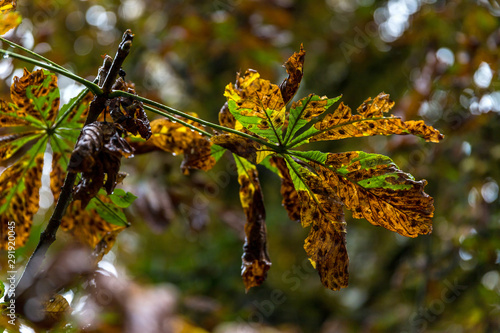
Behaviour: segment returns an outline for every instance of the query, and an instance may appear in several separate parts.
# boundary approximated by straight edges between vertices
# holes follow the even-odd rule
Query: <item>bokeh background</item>
[[[244,218],[238,199],[238,185],[232,160],[225,158],[211,171],[183,175],[179,169],[181,157],[158,152],[127,161],[122,168],[130,174],[123,186],[140,197],[127,213],[133,225],[124,232],[100,266],[117,276],[149,290],[164,290],[171,294],[177,315],[205,331],[226,332],[500,332],[500,201],[498,197],[500,174],[500,83],[499,78],[500,6],[497,0],[432,1],[408,0],[375,1],[371,0],[232,0],[198,1],[124,0],[120,1],[18,0],[18,8],[24,22],[7,37],[92,80],[104,54],[114,55],[124,29],[131,28],[135,36],[133,50],[124,65],[127,79],[135,82],[137,93],[184,111],[196,112],[202,118],[216,122],[226,84],[234,81],[236,72],[252,68],[277,84],[287,75],[281,65],[303,43],[307,53],[299,97],[312,93],[333,97],[342,94],[342,100],[353,108],[384,90],[397,102],[393,113],[406,119],[423,119],[447,136],[440,144],[427,143],[412,137],[375,137],[316,145],[316,149],[334,152],[361,150],[389,155],[400,168],[429,183],[425,191],[435,198],[434,232],[411,240],[347,215],[347,243],[350,260],[350,286],[338,293],[323,288],[317,275],[308,262],[302,245],[308,231],[289,219],[281,204],[279,179],[265,170],[260,170],[266,203],[269,251],[273,264],[265,284],[246,293],[240,276]],[[11,59],[0,59],[1,96],[7,96],[13,75],[21,75],[24,64]],[[17,252],[21,266],[33,249],[50,207],[50,200],[42,205],[29,245]],[[58,82],[64,102],[82,88],[62,77]],[[66,294],[79,318],[89,314],[78,312],[84,300],[75,289]],[[56,253],[69,239],[62,235],[52,250]],[[115,317],[104,317],[103,321],[120,321]]]

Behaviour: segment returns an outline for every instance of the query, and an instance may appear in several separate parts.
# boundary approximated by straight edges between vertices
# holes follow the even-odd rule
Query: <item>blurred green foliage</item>
[[[500,83],[499,78],[500,10],[491,1],[345,0],[306,1],[302,0],[222,0],[212,1],[108,0],[102,1],[37,0],[17,4],[24,21],[9,37],[88,78],[94,77],[105,53],[113,56],[123,31],[129,27],[135,35],[133,51],[125,63],[126,78],[134,82],[138,93],[184,111],[196,112],[201,117],[215,122],[224,100],[223,87],[234,80],[236,72],[252,67],[277,84],[286,74],[281,65],[303,43],[307,53],[299,97],[312,92],[333,97],[343,93],[343,101],[353,108],[384,90],[396,101],[395,114],[407,119],[423,119],[447,136],[439,146],[408,137],[358,139],[315,146],[324,151],[338,152],[358,149],[388,155],[404,170],[430,182],[425,191],[435,198],[434,233],[409,240],[363,221],[352,220],[347,214],[347,244],[350,257],[350,287],[337,293],[324,289],[307,260],[302,244],[307,232],[289,219],[280,203],[279,180],[261,169],[267,212],[269,251],[273,264],[264,286],[246,292],[239,276],[244,217],[238,202],[236,172],[226,158],[211,172],[183,176],[179,170],[180,159],[160,153],[136,158],[123,166],[130,175],[125,187],[140,197],[129,212],[134,225],[121,235],[108,261],[142,284],[174,283],[181,292],[179,312],[204,329],[228,332],[223,323],[262,324],[283,332],[488,332],[500,330],[500,202],[498,197],[500,176]],[[24,65],[5,58],[0,63],[3,95],[7,94],[11,76]],[[59,82],[62,95],[70,98],[75,88],[68,80]],[[164,208],[145,218],[155,198]]]

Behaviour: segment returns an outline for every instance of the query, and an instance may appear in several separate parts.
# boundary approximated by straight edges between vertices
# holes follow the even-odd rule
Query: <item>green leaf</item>
[[[106,203],[101,200],[97,197],[94,197],[86,207],[87,210],[95,209],[102,218],[107,222],[114,225],[126,227],[130,225],[127,221],[127,219],[125,215],[120,207],[113,203]]]
[[[218,145],[214,144],[211,147],[211,156],[217,161],[223,156],[226,151],[226,149]]]
[[[303,129],[306,130],[308,126],[314,118],[320,116],[342,97],[340,96],[329,99],[325,96],[321,97],[317,95],[312,94],[292,104],[289,115],[289,122],[285,138],[285,145],[294,138],[298,131]],[[303,133],[295,142],[294,146],[301,144],[300,137],[306,137]]]
[[[320,151],[290,151],[290,155],[291,154],[300,158],[308,162],[311,161],[321,164],[325,163],[326,159],[327,159],[328,153],[324,153]]]
[[[78,95],[74,97],[67,103],[62,106],[57,119],[55,128],[68,129],[78,129],[82,128],[85,120],[85,112],[88,108],[88,103],[83,102],[90,90],[84,88]]]
[[[43,134],[41,131],[37,130],[38,131],[31,131],[19,133],[0,135],[0,161],[4,161],[10,158],[26,144],[31,141],[37,139],[41,138]]]
[[[0,298],[2,298],[3,297],[6,290],[5,285],[1,280],[0,283]]]
[[[280,171],[279,170],[276,166],[271,163],[271,158],[275,155],[268,155],[267,157],[262,160],[259,164],[262,165],[272,172],[278,175],[280,175]]]
[[[121,208],[126,208],[130,206],[137,198],[135,195],[129,192],[126,192],[122,189],[116,188],[113,192],[109,197],[114,204]]]
[[[312,173],[311,172],[300,165],[289,156],[285,154],[285,160],[287,164],[287,166],[290,172],[290,176],[294,185],[295,189],[297,192],[301,191],[305,191],[309,192],[309,188],[306,183],[302,176],[304,174]]]
[[[281,110],[263,109],[258,113],[253,110],[248,108],[238,107],[237,103],[233,100],[228,101],[229,110],[240,123],[248,130],[272,142],[279,143],[282,135],[282,128],[284,123],[285,109],[284,105]]]
[[[367,189],[376,188],[391,189],[396,191],[399,190],[406,190],[412,187],[410,184],[405,184],[395,183],[393,179],[400,179],[402,176],[409,181],[413,181],[414,177],[410,174],[401,172],[397,165],[388,157],[384,155],[366,153],[362,151],[355,151],[350,154],[358,154],[358,157],[354,158],[347,164],[336,170],[336,172],[344,176],[352,172],[355,167],[357,171],[364,171],[375,170],[383,167],[386,170],[392,170],[394,171],[362,179],[356,182],[357,185]],[[365,173],[369,174],[371,173],[367,172]]]
[[[41,85],[31,86],[26,87],[26,95],[32,102],[35,111],[38,111],[46,126],[50,126],[54,120],[54,115],[58,114],[59,106],[59,101],[60,95],[59,90],[57,86],[51,86],[53,82],[53,74],[47,71],[43,71],[46,76],[44,80]],[[38,93],[34,93],[35,90]]]
[[[27,179],[26,175],[27,175],[28,170],[35,167],[41,169],[43,165],[36,165],[36,159],[44,150],[46,146],[47,140],[46,138],[43,138],[28,151],[23,159],[18,161],[18,162],[3,172],[6,172],[19,166],[20,172],[16,172],[17,179],[14,186],[8,189],[0,187],[0,192],[2,199],[4,199],[3,203],[0,207],[0,214],[3,214],[11,204],[11,202],[14,196],[19,193],[19,194],[26,189],[25,182],[27,181],[31,183],[39,183],[40,179]],[[32,195],[30,193],[26,195]]]

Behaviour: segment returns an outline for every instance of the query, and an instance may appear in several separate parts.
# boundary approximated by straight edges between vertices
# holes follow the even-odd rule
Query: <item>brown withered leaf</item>
[[[327,186],[324,186],[324,180],[320,177],[292,160],[288,158],[287,163],[292,169],[299,172],[301,185],[297,191],[300,204],[300,219],[303,227],[311,227],[310,232],[305,241],[304,247],[311,263],[316,269],[324,286],[332,290],[338,290],[348,286],[348,265],[349,259],[347,254],[345,238],[346,228],[346,224],[343,211],[343,204],[333,190]]]
[[[189,169],[199,169],[207,171],[215,165],[216,160],[212,155],[212,144],[207,138],[198,132],[187,127],[177,121],[173,121],[167,118],[160,118],[151,122],[152,137],[147,141],[143,142],[130,142],[138,153],[148,152],[157,148],[167,152],[170,152],[176,155],[180,154],[184,154],[184,160],[181,167],[183,171],[187,174]],[[202,130],[203,128],[201,125],[191,120],[180,118],[179,119],[196,127]],[[190,114],[195,116],[197,114]]]
[[[7,250],[10,245],[16,248],[23,247],[29,236],[32,224],[34,214],[38,211],[39,203],[39,191],[41,184],[41,179],[43,164],[43,154],[39,154],[34,157],[26,156],[10,167],[4,170],[0,175],[0,222],[1,226],[0,243],[0,249]],[[16,238],[9,244],[9,231],[15,232]]]
[[[85,208],[91,199],[96,196],[100,188],[104,187],[109,195],[111,194],[117,183],[117,179],[121,162],[121,157],[131,157],[133,153],[133,149],[125,139],[121,137],[113,123],[103,122],[95,122],[87,125],[83,128],[79,139],[71,156],[68,167],[70,171],[82,173],[82,178],[78,185],[75,187],[73,196],[75,200],[81,200],[82,204],[82,208]]]
[[[61,220],[61,229],[67,232],[77,239],[80,243],[85,244],[95,251],[98,256],[102,256],[110,250],[119,232],[123,231],[125,227],[119,226],[106,222],[95,209],[83,209],[80,201],[74,201],[69,204],[66,213]],[[59,161],[62,156],[59,154],[53,154],[52,170],[50,176],[51,181],[50,185],[54,198],[56,203],[60,194],[60,190],[64,182],[65,173]],[[101,195],[97,195],[102,202],[110,202],[109,196]]]
[[[120,125],[124,129],[134,135],[138,134],[143,138],[147,140],[151,137],[152,133],[151,127],[143,106],[143,103],[129,97],[122,97],[113,98],[109,103],[109,112],[114,122]],[[135,88],[132,83],[126,83],[120,76],[113,85],[113,90],[121,90],[136,95]]]
[[[337,290],[347,287],[349,274],[348,269],[349,260],[346,247],[345,233],[346,233],[342,202],[333,197],[315,194],[315,199],[308,193],[301,192],[302,205],[305,215],[306,207],[314,207],[314,211],[313,216],[318,216],[312,220],[309,234],[305,241],[304,249],[308,255],[311,262],[316,269],[324,286],[332,290]]]
[[[303,73],[304,60],[305,56],[305,51],[301,43],[300,51],[293,54],[285,63],[282,67],[285,67],[288,74],[288,76],[279,86],[284,103],[287,104],[293,97],[296,93],[299,88]]]
[[[236,125],[236,120],[229,110],[228,104],[226,101],[223,106],[221,108],[218,116],[220,125],[230,128],[234,129]]]
[[[327,167],[316,165],[316,170],[325,182],[334,190],[348,209],[352,211],[355,218],[364,218],[374,225],[381,226],[407,237],[415,237],[421,234],[429,234],[432,230],[432,220],[434,208],[432,198],[424,192],[424,188],[427,183],[425,180],[417,181],[410,175],[401,171],[389,158],[382,155],[372,154],[361,152],[350,152],[346,153],[328,154],[325,164]]]
[[[271,262],[267,250],[267,233],[265,221],[265,211],[262,192],[259,181],[256,166],[235,155],[234,156],[238,172],[238,181],[240,185],[239,196],[244,212],[246,216],[244,253],[242,257],[242,277],[247,291],[252,287],[261,285],[265,280],[267,276],[267,272],[271,266]]]
[[[191,147],[188,151],[184,152],[184,158],[181,165],[181,169],[183,170],[184,174],[188,174],[190,169],[196,169],[206,171],[210,170],[216,162],[211,150],[212,145],[210,141],[205,139],[197,140],[197,145]]]
[[[411,134],[424,138],[427,141],[438,142],[445,137],[432,127],[427,125],[422,121],[402,121],[401,118],[393,116],[389,117],[384,115],[394,106],[394,102],[390,99],[388,94],[380,93],[374,100],[368,99],[357,109],[358,115],[352,115],[350,108],[342,103],[339,106],[333,113],[329,114],[321,121],[315,124],[314,127],[317,131],[315,135],[310,138],[309,142],[329,140],[336,140],[355,137],[362,137],[374,135],[387,135],[398,134],[402,135]]]

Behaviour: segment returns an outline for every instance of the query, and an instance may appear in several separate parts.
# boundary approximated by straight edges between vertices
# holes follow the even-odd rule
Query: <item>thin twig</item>
[[[73,187],[77,176],[76,172],[68,171],[55,208],[53,213],[45,229],[40,235],[40,239],[38,244],[28,262],[16,288],[16,294],[19,295],[30,286],[35,276],[38,272],[48,249],[55,240],[57,231],[65,214],[72,197]],[[126,30],[112,65],[101,87],[103,93],[96,96],[90,105],[89,114],[86,120],[85,125],[96,121],[101,112],[105,109],[105,104],[111,91],[112,86],[116,79],[120,68],[129,52],[133,35],[130,30]]]
[[[119,46],[115,57],[102,86],[103,93],[95,97],[90,106],[89,114],[86,120],[85,125],[95,122],[102,111],[105,110],[106,105],[105,104],[109,97],[108,95],[111,93],[112,87],[118,75],[120,69],[131,48],[133,36],[132,32],[128,28],[125,32],[123,36],[122,41]]]

